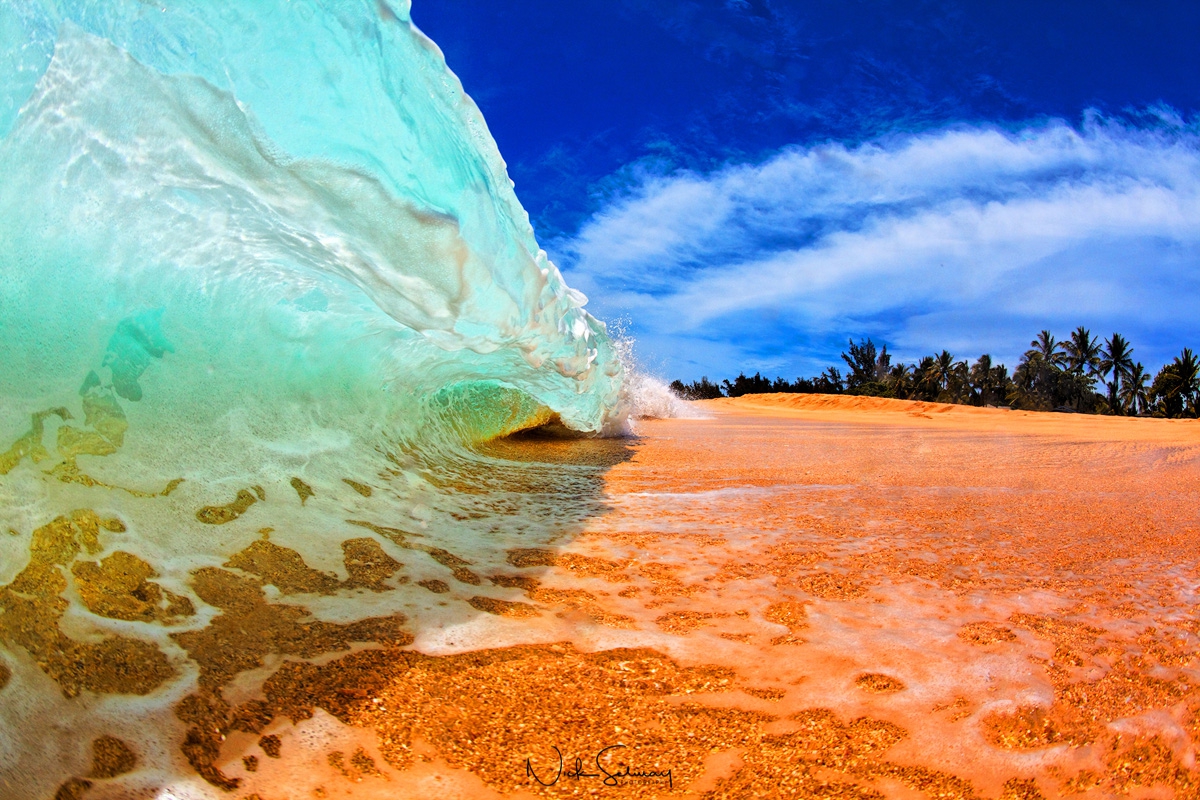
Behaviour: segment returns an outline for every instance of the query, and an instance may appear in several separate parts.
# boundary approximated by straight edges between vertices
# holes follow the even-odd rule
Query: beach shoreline
[[[337,775],[321,779],[327,797],[419,796],[438,775],[447,796],[752,796],[1025,797],[1191,791],[1200,696],[1194,655],[1200,627],[1193,613],[1198,537],[1196,460],[1200,458],[1200,427],[1193,424],[839,399],[758,396],[697,404],[707,419],[644,421],[631,459],[613,465],[604,478],[605,510],[561,547],[509,554],[512,606],[496,605],[466,628],[417,637],[402,668],[386,668],[365,712],[335,694],[298,699],[378,736],[382,780],[363,773],[339,795]],[[670,787],[656,776],[603,783],[618,765],[672,770]],[[569,773],[579,756],[583,774],[542,785],[556,769],[556,746]],[[396,717],[372,708],[393,707],[405,696],[422,701]],[[340,661],[332,661],[321,686],[332,686]]]
[[[541,493],[546,509],[583,497],[589,510],[563,526],[557,540],[498,551],[487,565],[423,543],[420,535],[358,521],[354,525],[431,556],[448,579],[418,582],[437,614],[363,620],[351,626],[305,622],[297,602],[322,608],[315,588],[330,582],[267,535],[216,569],[195,573],[195,590],[225,615],[178,640],[200,665],[199,689],[172,709],[188,731],[170,747],[181,778],[170,790],[239,798],[822,797],[1184,797],[1196,792],[1195,743],[1200,740],[1200,621],[1194,613],[1200,558],[1200,426],[1193,422],[1029,413],[849,397],[768,395],[696,403],[700,418],[645,420],[630,440],[508,439],[486,450],[493,464],[512,463],[513,490]],[[114,798],[157,789],[139,778],[120,739],[92,745],[93,768],[62,785],[62,797]],[[409,569],[359,537],[345,588],[357,581],[385,600],[394,589],[369,569]],[[34,533],[61,538],[87,522],[81,517]],[[39,680],[32,658],[13,660],[21,682]],[[278,586],[300,598],[277,603]]]

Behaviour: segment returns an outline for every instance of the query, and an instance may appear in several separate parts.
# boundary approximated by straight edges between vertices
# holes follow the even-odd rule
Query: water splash
[[[636,433],[638,419],[701,418],[702,414],[673,392],[667,383],[656,375],[639,357],[636,337],[631,333],[629,319],[620,318],[609,322],[609,328],[617,357],[622,365],[625,378],[622,393],[622,406],[628,413],[628,431]]]

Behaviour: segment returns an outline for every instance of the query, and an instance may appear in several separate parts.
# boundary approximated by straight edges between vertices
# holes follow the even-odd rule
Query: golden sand
[[[348,582],[310,568],[297,553],[263,538],[222,565],[195,572],[191,588],[220,612],[206,629],[173,635],[200,668],[199,689],[179,703],[182,759],[208,782],[237,798],[669,797],[984,798],[1200,796],[1195,747],[1200,740],[1200,616],[1195,609],[1200,578],[1200,422],[1042,414],[860,398],[766,395],[697,404],[710,418],[646,421],[632,445],[506,442],[509,455],[553,461],[601,457],[615,446],[634,451],[606,463],[602,510],[559,547],[511,549],[504,568],[486,573],[453,553],[409,541],[405,532],[361,520],[352,523],[435,560],[453,581],[423,580],[419,585],[492,621],[505,645],[431,656],[398,615],[343,624],[313,622],[299,603],[269,601],[262,586],[311,597],[355,587],[382,593],[404,567],[368,537],[343,544]],[[101,528],[121,524],[81,511],[35,532],[32,572],[71,567],[89,608],[118,619],[191,615],[194,609],[155,584],[153,570],[131,556],[86,562]],[[164,680],[170,669],[117,636],[96,644],[75,643],[57,630],[60,602],[24,573],[1,594],[0,632],[34,653],[65,690],[93,689],[118,678],[87,666],[111,650],[142,692]],[[132,769],[138,758],[122,741],[96,739],[93,771],[62,784],[61,797],[102,797],[106,778]],[[259,500],[247,490],[228,506],[201,509],[216,525]],[[240,672],[266,669],[268,678],[249,696],[234,690]]]

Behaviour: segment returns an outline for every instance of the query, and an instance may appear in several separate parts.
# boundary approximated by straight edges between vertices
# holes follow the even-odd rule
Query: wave
[[[220,639],[232,597],[255,597],[257,620],[311,612],[335,643],[402,643],[460,613],[422,600],[450,577],[457,591],[488,597],[480,577],[503,563],[508,548],[553,543],[596,512],[597,460],[547,466],[532,456],[487,450],[491,440],[540,425],[589,436],[622,432],[631,411],[625,371],[615,343],[537,244],[480,112],[403,7],[359,0],[320,2],[171,3],[164,8],[130,0],[99,4],[21,1],[1,7],[0,173],[0,532],[0,581],[0,690],[22,702],[3,704],[0,782],[26,796],[49,795],[65,776],[87,772],[74,741],[114,734],[141,754],[129,785],[175,785],[178,759],[153,741],[175,742],[207,786],[228,788],[208,749],[188,747],[229,721],[188,722],[187,702],[232,703],[228,680],[206,653],[213,641],[251,665],[312,653],[278,630],[263,630],[255,642]],[[305,604],[278,605],[279,595],[298,594]],[[363,579],[363,563],[388,566]],[[383,598],[363,603],[364,586]]]

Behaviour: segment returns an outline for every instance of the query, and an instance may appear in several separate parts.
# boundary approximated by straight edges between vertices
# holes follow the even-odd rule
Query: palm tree
[[[1134,363],[1132,357],[1133,350],[1126,339],[1118,333],[1114,333],[1105,343],[1097,367],[1102,379],[1112,373],[1112,380],[1107,382],[1109,406],[1115,414],[1121,410],[1122,384],[1129,379]]]
[[[1150,379],[1142,363],[1138,362],[1130,368],[1126,377],[1120,388],[1119,397],[1121,406],[1125,413],[1140,414],[1145,412],[1149,403],[1147,383]]]
[[[1066,355],[1061,344],[1046,330],[1042,330],[1036,338],[1030,342],[1030,349],[1025,352],[1013,376],[1014,384],[1009,401],[1017,407],[1048,410],[1068,400],[1062,389],[1064,374],[1062,368],[1066,360]]]
[[[954,372],[955,363],[953,357],[945,348],[940,354],[935,357],[935,370],[936,380],[939,386],[944,390],[949,389]]]
[[[932,356],[925,356],[914,369],[914,384],[922,399],[936,400],[939,390],[939,379],[936,359]]]
[[[1198,410],[1197,405],[1198,395],[1200,395],[1200,361],[1190,348],[1184,348],[1181,354],[1174,361],[1175,370],[1178,378],[1178,389],[1182,399],[1186,402],[1187,409],[1195,416]]]
[[[1165,365],[1155,377],[1149,392],[1156,416],[1179,417],[1197,414],[1197,396],[1200,392],[1200,361],[1188,347],[1170,363]]]
[[[1006,401],[1007,396],[1013,386],[1013,381],[1008,372],[1006,365],[1000,364],[993,367],[992,372],[992,383],[995,389],[995,394],[997,402]]]
[[[1094,374],[1100,361],[1101,348],[1096,337],[1091,336],[1090,331],[1083,326],[1079,326],[1071,335],[1070,339],[1062,344],[1062,348],[1066,355],[1066,365],[1069,370],[1079,375],[1089,375]]]
[[[1062,399],[1078,410],[1087,410],[1095,405],[1094,386],[1094,377],[1097,373],[1101,350],[1096,337],[1091,336],[1090,331],[1080,325],[1061,346],[1066,358],[1066,369],[1057,382],[1058,393]]]
[[[970,370],[970,382],[973,389],[977,394],[976,399],[979,405],[988,405],[993,404],[1003,398],[1008,387],[1009,379],[1006,367],[1002,365],[994,365],[991,354],[982,354]]]
[[[987,405],[990,401],[991,394],[992,360],[990,354],[982,354],[970,369],[970,384],[973,392],[978,394],[979,405]]]
[[[969,404],[971,400],[970,365],[965,359],[954,363],[951,374],[951,381],[948,390],[949,402]]]
[[[901,362],[891,368],[886,381],[897,398],[905,399],[911,396],[914,385],[914,371],[911,365]]]
[[[1039,361],[1050,367],[1060,367],[1064,364],[1065,356],[1061,349],[1061,345],[1053,337],[1048,330],[1042,330],[1036,339],[1030,341],[1031,349],[1025,352],[1026,361]]]

